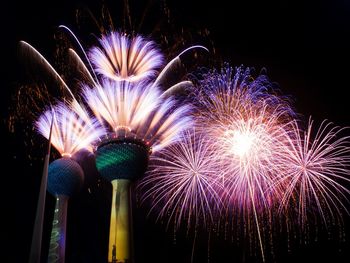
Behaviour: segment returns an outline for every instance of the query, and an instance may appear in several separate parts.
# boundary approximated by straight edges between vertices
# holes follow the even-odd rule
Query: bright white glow
[[[231,146],[231,150],[233,154],[242,157],[248,154],[252,147],[254,142],[255,137],[254,134],[247,132],[249,133],[243,133],[239,131],[233,130],[235,131],[227,131],[228,139]]]

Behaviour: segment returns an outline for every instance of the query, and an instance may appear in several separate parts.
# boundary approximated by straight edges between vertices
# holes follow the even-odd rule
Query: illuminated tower
[[[117,32],[110,32],[99,39],[99,47],[92,47],[88,53],[95,72],[101,76],[100,81],[96,81],[93,86],[85,86],[83,93],[85,100],[99,121],[109,129],[108,137],[99,142],[95,151],[97,168],[102,176],[112,183],[113,190],[111,216],[108,262],[132,261],[131,236],[130,185],[144,174],[147,168],[149,154],[158,150],[170,144],[178,139],[180,132],[188,128],[192,123],[188,114],[191,108],[187,105],[179,106],[171,95],[177,91],[190,85],[190,81],[179,82],[162,91],[159,85],[166,86],[164,82],[168,74],[179,64],[181,55],[187,51],[202,46],[195,46],[187,49],[168,63],[158,75],[157,70],[162,66],[163,56],[159,51],[156,44],[138,35],[132,36]]]
[[[51,130],[51,143],[58,151],[61,154],[62,158],[56,160],[51,163],[48,168],[47,189],[50,193],[56,197],[56,204],[52,226],[51,238],[49,252],[48,262],[56,262],[65,263],[65,257],[66,224],[68,199],[82,186],[84,174],[82,169],[78,163],[71,158],[75,153],[84,148],[91,149],[90,143],[104,134],[104,130],[95,119],[87,117],[87,113],[82,111],[83,119],[75,113],[77,105],[71,103],[70,107],[64,104],[59,104],[51,110],[47,110],[41,115],[36,123],[37,130],[45,137],[48,138]],[[83,107],[78,106],[81,111]]]
[[[65,262],[65,252],[66,228],[67,217],[68,199],[81,188],[83,184],[84,174],[82,169],[77,162],[68,157],[63,157],[54,161],[49,165],[48,174],[48,182],[47,191],[55,197],[56,201],[52,226],[48,260],[49,263],[58,262]]]
[[[96,151],[96,165],[101,176],[111,182],[113,191],[110,226],[109,245],[109,250],[108,261],[113,263],[113,260],[132,260],[131,249],[132,226],[130,194],[130,189],[132,182],[141,177],[147,169],[148,159],[150,149],[143,142],[136,139],[116,138],[116,139],[104,141],[98,147]]]
[[[116,192],[123,188],[129,190],[128,182],[132,182],[142,175],[147,167],[147,161],[151,145],[153,152],[158,150],[177,140],[180,132],[190,126],[192,119],[187,115],[190,109],[189,105],[178,106],[174,99],[169,97],[177,91],[191,85],[191,81],[183,81],[175,84],[167,89],[160,91],[159,86],[163,86],[167,75],[172,69],[181,64],[180,56],[187,51],[197,47],[207,50],[201,46],[194,46],[185,50],[167,64],[157,77],[158,69],[163,65],[163,57],[155,43],[137,35],[133,37],[123,33],[111,32],[99,40],[100,47],[91,48],[88,55],[90,69],[94,71],[95,80],[81,59],[77,60],[90,78],[94,88],[86,87],[82,94],[102,126],[108,124],[113,129],[112,133],[116,134],[115,140],[100,143],[96,150],[96,161],[101,175],[113,182],[117,179],[119,187],[115,186]],[[48,67],[66,89],[73,99],[68,108],[61,103],[53,112],[47,111],[41,116],[37,123],[38,131],[48,139],[50,123],[53,119],[53,134],[52,143],[64,158],[50,167],[50,176],[52,183],[50,192],[57,196],[60,204],[63,197],[72,194],[79,185],[82,174],[73,161],[67,159],[82,148],[90,147],[90,143],[105,134],[104,129],[98,125],[95,119],[91,119],[83,107],[74,98],[73,94],[64,81],[43,56],[27,43],[22,41],[23,46]],[[125,156],[130,160],[125,162],[118,162],[118,157],[114,156],[112,160],[115,164],[107,165],[113,172],[106,171],[104,163],[110,154]],[[120,130],[125,130],[136,136],[131,140],[126,140],[119,136]],[[118,252],[119,245],[109,250]],[[67,27],[61,26],[72,34],[77,39]],[[97,78],[96,73],[101,76],[101,82]],[[115,172],[120,168],[122,172]],[[117,198],[117,193],[112,200]],[[44,170],[47,170],[47,162]],[[109,83],[106,79],[114,82]],[[74,56],[78,55],[73,51]]]
[[[188,114],[190,107],[186,105],[176,107],[176,103],[172,98],[162,99],[160,90],[150,84],[141,83],[119,82],[104,80],[102,84],[91,88],[85,86],[84,95],[86,101],[94,113],[101,122],[108,125],[112,129],[107,138],[102,139],[97,145],[95,152],[97,169],[102,176],[112,183],[113,189],[109,245],[108,262],[118,261],[132,261],[130,241],[131,237],[130,228],[131,217],[130,204],[130,184],[143,175],[147,168],[149,154],[160,149],[165,146],[177,140],[180,132],[189,127],[192,122]]]

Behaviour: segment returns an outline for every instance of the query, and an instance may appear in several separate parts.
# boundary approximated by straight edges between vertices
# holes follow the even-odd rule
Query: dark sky
[[[208,28],[217,54],[233,65],[243,64],[258,69],[265,67],[271,80],[278,83],[283,94],[290,95],[293,99],[296,110],[307,118],[311,114],[319,124],[323,119],[328,119],[341,126],[350,126],[348,94],[349,85],[348,78],[350,51],[350,4],[346,1],[263,1],[253,0],[230,1],[216,0],[207,2],[178,0],[179,1],[167,1],[174,23],[195,35],[199,29]],[[25,40],[32,44],[46,55],[52,56],[53,48],[53,35],[58,24],[64,24],[77,29],[75,18],[75,9],[86,6],[98,14],[99,1],[22,1],[14,0],[2,7],[2,27],[3,75],[1,111],[3,120],[7,119],[9,112],[8,108],[14,103],[13,97],[19,79],[23,76],[16,50],[18,41]],[[9,134],[4,120],[0,129],[4,136],[5,155],[4,162],[8,172],[3,172],[3,200],[5,207],[1,216],[9,219],[3,227],[6,235],[1,235],[5,242],[5,262],[27,262],[42,167],[40,162],[30,162],[26,156],[34,148],[28,149],[20,130],[13,134]],[[108,190],[95,187],[94,195],[89,195],[86,190],[73,200],[69,212],[72,224],[78,226],[69,230],[70,237],[67,244],[67,262],[103,262],[95,259],[104,254],[104,247],[108,242],[103,234],[109,221],[108,198]],[[180,231],[175,240],[172,229],[166,230],[164,225],[154,222],[153,217],[146,218],[146,209],[140,209],[135,212],[135,226],[137,262],[191,262],[193,233],[187,237],[185,231]],[[329,241],[322,232],[319,241],[308,244],[295,244],[290,253],[282,246],[281,250],[276,252],[275,262],[350,262],[350,240],[340,243],[335,239]],[[208,262],[208,253],[211,262],[259,262],[259,256],[249,256],[231,242],[219,237],[212,238],[212,243],[208,249],[207,234],[199,232],[195,247],[194,262]],[[147,4],[130,1],[132,11],[139,14]],[[117,13],[122,6],[121,1],[108,1],[108,8]],[[145,24],[141,33],[150,34],[155,23]],[[345,219],[345,231],[349,240],[350,232],[350,221],[348,215]],[[157,10],[163,1],[146,1],[151,3],[151,10]],[[52,209],[52,200],[49,196],[47,204],[48,210]],[[157,20],[157,11],[150,11],[153,19]],[[201,41],[195,37],[191,41]],[[101,205],[106,199],[107,205]],[[50,233],[45,233],[46,240]],[[90,31],[85,28],[83,32]],[[51,216],[49,211],[47,217]]]

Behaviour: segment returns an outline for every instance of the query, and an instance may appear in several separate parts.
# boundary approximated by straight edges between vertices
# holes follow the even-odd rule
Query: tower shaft
[[[49,155],[46,155],[44,166],[40,189],[37,208],[36,215],[34,223],[34,227],[31,246],[29,261],[29,263],[39,263],[41,260],[42,235],[43,231],[44,217],[45,203],[47,184],[48,171]]]
[[[50,127],[49,140],[47,150],[45,157],[43,172],[41,182],[38,202],[35,220],[34,223],[34,229],[32,239],[30,254],[29,259],[29,263],[40,263],[41,261],[42,234],[43,230],[44,218],[45,202],[48,176],[49,158],[50,160],[51,143],[53,123],[53,118],[52,118]]]
[[[131,230],[132,218],[130,204],[131,206],[130,197],[130,191],[131,181],[127,179],[116,179],[111,182],[113,191],[112,199],[112,203],[110,225],[109,243],[108,256],[108,262],[132,262],[132,257],[131,253],[132,249],[131,240],[132,236]]]
[[[69,197],[64,195],[60,195],[56,197],[56,203],[54,212],[54,216],[52,226],[50,242],[48,259],[48,263],[65,263],[65,251],[66,231],[67,213],[68,201]]]

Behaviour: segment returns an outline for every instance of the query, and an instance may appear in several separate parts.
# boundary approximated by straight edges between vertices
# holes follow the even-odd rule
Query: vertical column
[[[52,224],[51,236],[50,243],[48,259],[48,263],[65,263],[65,252],[66,230],[67,213],[68,201],[68,196],[60,195],[56,197],[56,203],[54,212],[54,216]]]
[[[131,251],[131,223],[130,196],[130,180],[124,179],[117,179],[112,181],[113,192],[112,199],[112,204],[110,226],[108,262],[131,262],[132,258]]]

